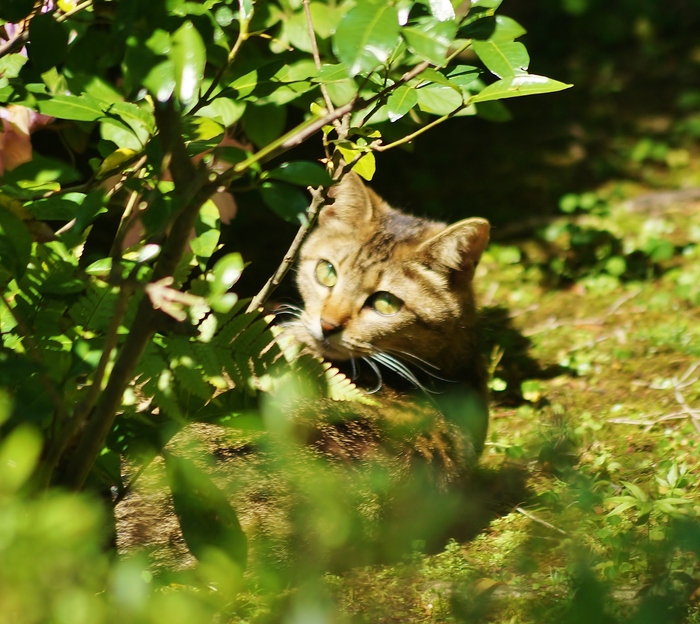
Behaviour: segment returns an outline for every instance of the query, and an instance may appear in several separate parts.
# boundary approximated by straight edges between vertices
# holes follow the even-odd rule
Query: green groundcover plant
[[[204,472],[187,460],[166,453],[169,483],[187,544],[200,563],[186,585],[157,591],[143,561],[107,558],[108,525],[101,507],[77,492],[108,493],[106,500],[121,499],[129,487],[122,475],[122,461],[146,466],[178,431],[195,421],[238,427],[251,414],[266,429],[258,407],[273,385],[282,356],[260,308],[290,266],[331,185],[351,169],[370,181],[379,153],[403,145],[454,116],[504,117],[503,99],[559,91],[569,85],[528,72],[529,55],[519,38],[526,32],[517,22],[496,12],[501,0],[358,1],[98,0],[7,0],[0,7],[0,284],[0,384],[3,389],[0,425],[0,621],[207,621],[235,600],[246,565],[246,541],[233,508]],[[232,289],[245,267],[241,255],[220,245],[221,228],[236,227],[236,195],[255,193],[261,207],[300,227],[290,250],[279,249],[280,267],[253,301],[239,301]],[[353,390],[319,367],[313,370],[323,393],[354,399]],[[322,163],[282,158],[286,152],[311,140],[326,153]],[[30,141],[39,128],[45,140]]]

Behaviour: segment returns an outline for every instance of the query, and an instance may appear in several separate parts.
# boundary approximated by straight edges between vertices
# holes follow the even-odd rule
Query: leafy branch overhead
[[[351,169],[370,180],[376,168],[375,153],[410,144],[416,137],[455,116],[507,117],[500,99],[557,91],[570,85],[528,73],[529,55],[519,39],[526,31],[512,19],[495,14],[500,0],[358,1],[354,2],[219,0],[196,3],[183,0],[40,1],[20,0],[0,5],[0,108],[3,148],[0,152],[0,257],[2,356],[13,405],[8,427],[30,422],[41,435],[42,452],[31,485],[39,489],[58,483],[79,490],[88,482],[123,492],[127,486],[115,466],[120,455],[153,457],[174,433],[193,420],[215,420],[237,426],[245,414],[256,414],[257,395],[271,387],[268,377],[283,360],[267,322],[257,311],[291,266],[332,185]],[[239,252],[223,248],[222,232],[236,219],[242,193],[252,193],[278,217],[301,225],[297,237],[263,290],[247,306],[231,291],[246,266]],[[322,391],[329,397],[369,400],[337,372],[312,364]],[[278,158],[308,140],[318,141],[326,153],[322,163]],[[31,140],[39,130],[49,141]]]

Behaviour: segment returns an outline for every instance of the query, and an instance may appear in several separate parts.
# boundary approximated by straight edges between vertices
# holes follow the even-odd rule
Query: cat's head
[[[331,191],[334,202],[321,209],[317,226],[302,247],[296,281],[306,306],[301,316],[290,328],[298,339],[319,355],[337,361],[379,353],[406,354],[429,361],[445,346],[463,339],[461,334],[473,327],[475,314],[471,284],[475,268],[488,241],[489,225],[486,220],[477,218],[463,220],[450,226],[404,214],[390,207],[355,175],[351,173]]]

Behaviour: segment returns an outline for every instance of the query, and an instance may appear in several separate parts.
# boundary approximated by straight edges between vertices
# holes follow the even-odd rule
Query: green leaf
[[[239,148],[227,146],[219,147],[215,150],[216,155],[222,160],[230,164],[234,165],[245,160],[250,154]]]
[[[388,116],[391,122],[395,122],[409,112],[418,102],[418,96],[416,89],[403,85],[392,92],[387,101]]]
[[[313,77],[313,81],[325,84],[332,101],[336,106],[341,106],[352,100],[356,95],[358,91],[358,86],[354,79],[348,77],[348,68],[343,64],[338,64],[334,65],[323,65]]]
[[[28,59],[21,54],[17,53],[15,54],[10,54],[0,59],[0,77],[7,79],[12,79],[18,76],[22,68]]]
[[[639,486],[633,483],[625,481],[622,481],[622,483],[626,488],[630,492],[634,498],[642,502],[648,502],[649,498],[648,494],[642,490]]]
[[[239,0],[239,19],[241,23],[247,23],[252,19],[254,10],[254,0]]]
[[[260,191],[263,200],[268,207],[285,220],[294,223],[298,223],[300,214],[304,215],[308,206],[308,201],[305,195],[297,188],[281,182],[264,182]]]
[[[12,213],[0,207],[0,263],[18,280],[24,275],[31,256],[32,242],[30,234],[22,221]]]
[[[35,468],[41,452],[42,444],[41,436],[37,430],[25,423],[18,426],[7,435],[0,446],[0,492],[5,493],[13,493],[25,484],[31,475]]]
[[[458,32],[461,38],[472,39],[480,41],[490,40],[496,42],[506,42],[515,40],[527,32],[521,25],[511,18],[505,16],[497,15],[479,19],[468,24]]]
[[[155,119],[152,111],[146,108],[130,102],[114,102],[104,111],[117,116],[130,127],[144,144],[155,131]]]
[[[473,66],[465,65],[459,65],[449,70],[447,77],[450,83],[458,86],[463,89],[469,87],[477,79],[481,72],[479,69]]]
[[[337,28],[333,41],[334,50],[338,59],[348,67],[350,75],[354,76],[361,72],[368,72],[386,63],[397,44],[399,31],[398,12],[397,7],[383,3],[374,3],[368,0],[362,0],[343,17]]]
[[[441,21],[431,18],[423,18],[417,25],[403,28],[401,32],[405,38],[409,47],[415,54],[437,66],[445,64],[448,48],[453,42],[457,27],[455,21]]]
[[[442,116],[452,112],[463,104],[463,98],[461,94],[451,87],[440,85],[431,85],[416,90],[419,108],[426,112]]]
[[[216,250],[218,246],[220,236],[219,225],[219,211],[215,204],[210,200],[203,204],[200,209],[198,219],[195,226],[195,232],[196,236],[190,241],[190,247],[193,253],[200,258],[209,258]]]
[[[175,94],[182,103],[189,103],[197,95],[198,87],[202,82],[206,60],[206,49],[201,36],[193,24],[187,21],[172,35],[172,45],[169,56],[174,68]]]
[[[192,554],[199,559],[207,558],[207,550],[213,548],[221,551],[243,570],[246,564],[247,554],[247,540],[242,530],[236,513],[229,503],[226,497],[210,478],[191,461],[167,453],[165,455],[166,471],[172,495],[174,508],[180,524],[185,541]]]
[[[118,120],[110,118],[102,119],[100,126],[100,134],[102,139],[113,142],[119,148],[131,149],[135,152],[141,151],[144,145],[129,127]]]
[[[221,123],[224,127],[230,127],[243,116],[247,103],[224,97],[218,97],[206,106],[197,111],[196,115],[210,118]]]
[[[211,272],[210,290],[214,294],[222,294],[229,290],[239,279],[245,266],[242,256],[238,253],[230,253],[218,260]]]
[[[175,69],[174,63],[170,59],[162,61],[151,68],[143,79],[142,84],[159,102],[165,102],[170,98],[176,88]]]
[[[546,77],[530,74],[525,75],[520,75],[498,81],[486,87],[478,94],[472,97],[470,102],[474,103],[530,95],[547,93],[560,91],[569,88],[574,85],[562,83]]]
[[[507,16],[497,15],[495,17],[496,27],[491,37],[491,41],[502,42],[512,41],[527,33],[527,31],[517,22],[513,19]]]
[[[86,94],[80,96],[72,95],[55,95],[51,99],[37,100],[37,107],[40,113],[57,118],[62,119],[80,121],[94,121],[103,116],[103,106],[98,100]]]
[[[311,186],[315,187],[322,186],[327,186],[331,184],[332,179],[323,167],[316,163],[305,161],[294,161],[285,163],[268,172],[269,178],[301,186]]]
[[[52,13],[38,13],[31,20],[29,26],[29,32],[28,55],[38,73],[43,73],[62,62],[65,57],[68,47],[68,31],[55,20]]]
[[[371,181],[376,171],[376,160],[374,155],[371,151],[367,151],[353,166],[353,170],[367,181]],[[349,149],[339,146],[338,148],[346,162],[350,162],[356,158],[362,151],[355,149]]]
[[[528,53],[525,47],[522,43],[517,42],[473,41],[473,47],[474,51],[480,59],[492,73],[501,78],[508,78],[526,73],[530,61]]]
[[[477,115],[482,118],[495,122],[504,122],[509,121],[513,118],[511,114],[504,104],[498,101],[491,101],[487,102],[482,102],[475,105]]]
[[[267,145],[277,138],[283,133],[286,120],[286,108],[273,105],[265,106],[247,106],[243,119],[246,135],[256,146],[260,148]]]

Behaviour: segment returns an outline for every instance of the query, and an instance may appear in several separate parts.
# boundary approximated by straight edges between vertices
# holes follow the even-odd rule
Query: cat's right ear
[[[372,220],[375,211],[381,203],[381,199],[370,189],[365,186],[359,175],[351,171],[338,183],[330,189],[328,195],[335,201],[323,207],[319,215],[319,225],[326,225],[336,221],[346,226],[351,225],[355,226]]]

